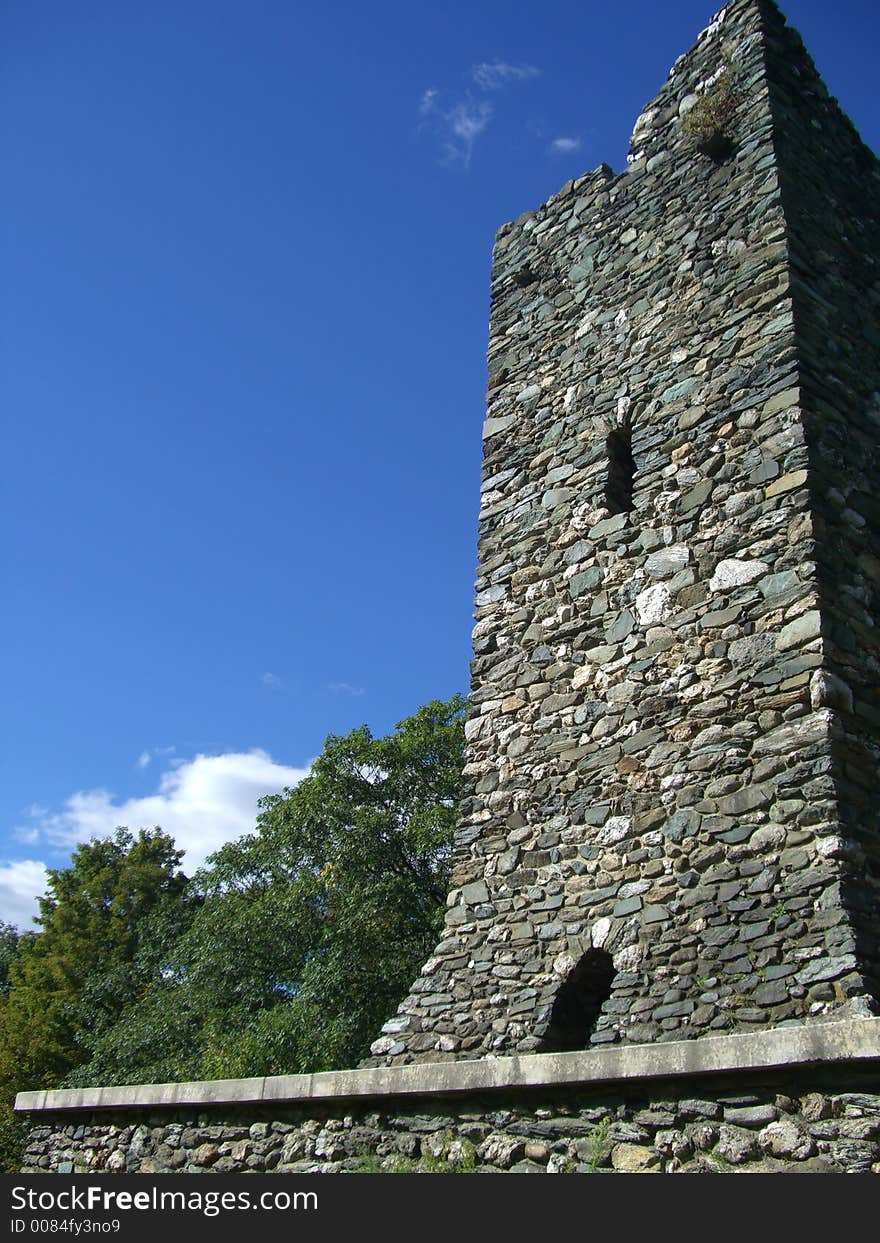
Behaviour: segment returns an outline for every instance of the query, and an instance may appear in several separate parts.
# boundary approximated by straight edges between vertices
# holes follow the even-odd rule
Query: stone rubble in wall
[[[880,1173],[880,1098],[864,1076],[835,1091],[809,1083],[815,1072],[791,1082],[708,1089],[705,1083],[678,1091],[642,1090],[631,1101],[609,1094],[543,1100],[527,1107],[520,1101],[472,1102],[442,1109],[435,1104],[341,1107],[338,1114],[316,1116],[279,1109],[271,1120],[251,1121],[245,1113],[221,1120],[209,1115],[108,1123],[95,1116],[71,1125],[61,1120],[33,1128],[23,1169],[29,1173],[315,1173],[435,1171],[493,1173],[657,1173],[754,1172]]]

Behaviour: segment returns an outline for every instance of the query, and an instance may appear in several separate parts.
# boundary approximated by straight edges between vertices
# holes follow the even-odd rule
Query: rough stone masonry
[[[31,1093],[18,1107],[35,1113],[24,1168],[34,1173],[115,1172],[430,1172],[615,1173],[764,1172],[880,1172],[880,1095],[876,1093],[880,1042],[875,1018],[644,1046],[622,1045],[576,1053],[544,1054],[259,1079]]]
[[[641,1043],[871,1012],[878,993],[878,809],[880,532],[880,167],[822,83],[801,41],[770,0],[735,0],[712,21],[635,124],[627,171],[598,168],[498,233],[494,254],[484,466],[465,801],[443,939],[372,1049],[374,1065],[578,1046],[621,1041]],[[699,150],[700,120],[726,117],[712,154]]]
[[[533,1171],[880,1170],[878,967],[880,592],[880,166],[824,87],[799,39],[770,0],[733,0],[712,22],[636,122],[627,170],[596,169],[498,233],[495,250],[467,780],[444,935],[361,1070],[259,1080],[20,1094],[16,1108],[32,1115],[27,1170],[326,1170],[424,1168]]]

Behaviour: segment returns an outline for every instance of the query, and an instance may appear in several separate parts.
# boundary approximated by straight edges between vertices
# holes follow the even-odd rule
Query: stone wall
[[[586,953],[607,954],[613,979],[587,1042],[650,1042],[872,1012],[877,994],[877,685],[878,508],[872,489],[880,435],[877,209],[878,166],[819,81],[799,40],[769,0],[734,0],[704,32],[636,123],[629,168],[618,176],[603,166],[499,232],[494,251],[488,389],[467,780],[444,936],[401,1006],[373,1045],[369,1065],[424,1062],[554,1047],[554,1004]],[[695,147],[691,121],[720,91],[733,108],[723,151],[710,158]],[[631,443],[633,503],[621,502],[621,461],[609,435]]]
[[[880,801],[877,797],[877,775],[880,770],[880,510],[876,492],[880,471],[880,165],[828,94],[795,31],[776,28],[767,52],[773,59],[772,91],[783,208],[786,216],[809,479],[813,555],[816,560],[823,673],[812,685],[813,704],[834,712],[827,794],[811,803],[810,814],[842,838],[833,852],[841,862],[841,907],[849,913],[849,925],[838,924],[836,952],[858,962],[877,997],[880,962]]]
[[[552,1173],[631,1172],[660,1173],[723,1172],[880,1172],[880,1097],[876,1075],[855,1071],[831,1077],[814,1071],[712,1081],[658,1082],[622,1089],[618,1087],[550,1093],[521,1091],[457,1100],[434,1098],[302,1108],[129,1111],[49,1115],[32,1129],[23,1171],[153,1173],[263,1172],[296,1173],[455,1171]]]
[[[770,1031],[642,1046],[624,1045],[560,1054],[542,1054],[256,1079],[22,1093],[16,1110],[30,1115],[31,1129],[23,1170],[35,1172],[419,1172],[667,1172],[755,1171],[880,1172],[880,1018],[817,1022]]]

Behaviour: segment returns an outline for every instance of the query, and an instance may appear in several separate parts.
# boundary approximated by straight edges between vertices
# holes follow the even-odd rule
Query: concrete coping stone
[[[364,1098],[427,1097],[522,1088],[551,1088],[558,1085],[583,1085],[704,1075],[825,1063],[880,1060],[880,1017],[836,1022],[815,1022],[750,1033],[560,1053],[549,1053],[243,1079],[22,1092],[16,1097],[15,1110],[20,1113],[255,1104],[316,1102]]]

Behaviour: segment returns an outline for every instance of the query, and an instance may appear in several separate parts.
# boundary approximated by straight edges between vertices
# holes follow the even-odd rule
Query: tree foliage
[[[400,1000],[436,939],[448,885],[449,859],[462,768],[464,701],[458,696],[447,702],[434,701],[403,722],[388,737],[374,738],[366,725],[343,737],[330,736],[310,775],[295,788],[261,799],[256,832],[224,846],[191,882],[198,901],[176,942],[156,961],[162,965],[117,1022],[88,1039],[92,1059],[68,1079],[75,1083],[129,1082],[301,1072],[352,1065]]]
[[[8,989],[0,999],[0,1103],[8,1134],[11,1103],[17,1091],[54,1087],[65,1073],[89,1055],[81,1042],[86,1031],[114,1021],[122,1007],[139,992],[139,961],[150,938],[153,918],[164,908],[178,907],[187,881],[179,869],[181,854],[162,830],[141,830],[136,836],[121,828],[112,837],[83,844],[74,851],[70,867],[49,871],[48,893],[39,900],[41,933],[23,933],[8,967]]]
[[[0,919],[0,995],[6,994],[9,988],[9,970],[17,952],[20,934],[15,926]]]

